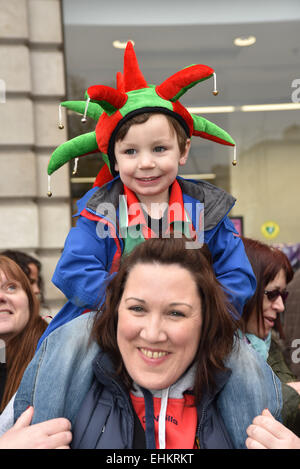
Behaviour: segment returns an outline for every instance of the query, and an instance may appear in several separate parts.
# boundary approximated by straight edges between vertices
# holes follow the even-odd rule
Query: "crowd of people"
[[[50,158],[49,171],[53,172],[66,161],[92,151],[95,144],[101,151],[110,176],[104,185],[102,170],[95,185],[78,203],[78,221],[68,236],[52,280],[66,297],[66,304],[48,325],[40,316],[39,302],[43,296],[40,263],[5,251],[0,257],[0,337],[6,344],[6,362],[3,366],[1,387],[0,448],[149,449],[217,449],[300,448],[300,388],[298,378],[289,370],[281,348],[285,304],[294,272],[286,256],[280,251],[258,241],[239,236],[227,215],[236,201],[231,195],[203,181],[191,181],[178,177],[178,170],[188,159],[192,135],[207,138],[218,143],[235,146],[232,138],[216,125],[189,113],[177,100],[191,87],[213,75],[213,69],[200,65],[188,66],[155,88],[147,84],[139,68],[132,44],[129,42],[125,51],[123,75],[118,75],[117,89],[99,85],[87,89],[88,100],[75,105],[69,102],[65,105],[98,120],[95,135],[89,134],[59,147]]]

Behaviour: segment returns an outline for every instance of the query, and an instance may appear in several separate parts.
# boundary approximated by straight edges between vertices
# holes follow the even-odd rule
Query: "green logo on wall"
[[[278,224],[272,221],[267,221],[269,222],[265,222],[261,227],[261,231],[264,237],[268,239],[273,239],[278,236],[280,230]]]

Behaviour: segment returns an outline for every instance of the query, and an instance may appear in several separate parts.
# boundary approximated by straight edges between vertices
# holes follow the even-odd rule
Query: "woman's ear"
[[[181,166],[185,165],[186,161],[187,161],[190,149],[191,144],[191,140],[190,138],[186,140],[185,150],[184,151],[181,155],[179,161],[179,165]]]
[[[115,161],[114,166],[115,171],[119,172],[119,169],[117,161]]]

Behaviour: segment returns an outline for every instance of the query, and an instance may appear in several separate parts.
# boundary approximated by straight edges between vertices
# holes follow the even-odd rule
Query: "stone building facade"
[[[59,102],[65,98],[65,67],[63,47],[63,34],[61,4],[60,0],[0,0],[0,81],[1,89],[0,112],[0,250],[15,249],[24,251],[37,257],[42,262],[46,302],[52,314],[56,313],[66,300],[57,288],[51,283],[51,278],[71,225],[69,167],[65,166],[52,177],[52,198],[47,198],[47,165],[50,156],[55,147],[67,139],[67,129],[59,130],[57,125]]]

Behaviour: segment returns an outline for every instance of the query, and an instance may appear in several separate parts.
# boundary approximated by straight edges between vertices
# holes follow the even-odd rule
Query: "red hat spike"
[[[124,55],[124,87],[126,92],[127,92],[148,87],[147,83],[141,71],[140,70],[132,42],[130,40],[127,44]]]
[[[205,80],[213,76],[214,70],[210,67],[204,65],[198,64],[200,65],[192,65],[176,73],[167,79],[161,84],[156,87],[156,92],[160,96],[173,102],[178,100],[187,90],[194,86],[201,81]]]
[[[117,72],[116,77],[117,90],[122,91],[120,92],[125,93],[124,84],[123,76],[121,72]]]
[[[110,104],[116,109],[120,109],[126,102],[128,98],[125,93],[108,86],[102,85],[96,85],[88,88],[87,93],[91,100],[100,101],[100,105],[105,109],[105,103],[101,104],[102,101]]]

